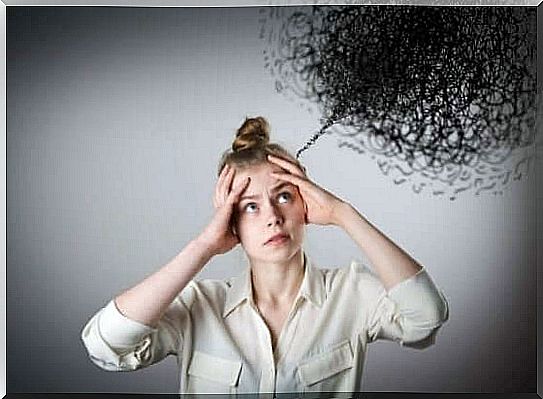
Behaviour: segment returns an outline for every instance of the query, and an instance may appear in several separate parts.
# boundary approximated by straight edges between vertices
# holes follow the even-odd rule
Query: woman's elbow
[[[438,330],[441,328],[441,325],[429,330],[416,329],[408,332],[400,342],[400,345],[415,349],[425,349],[435,344]]]
[[[422,349],[435,344],[435,339],[438,331],[441,327],[449,318],[449,311],[447,302],[444,299],[441,304],[428,308],[423,317],[416,322],[406,323],[403,329],[404,335],[403,335],[401,344],[410,347]]]
[[[440,326],[448,320],[449,316],[449,306],[447,301],[443,295],[440,295],[438,300],[435,299],[427,301],[425,306],[421,309],[416,317],[416,320],[411,320],[414,326],[427,331]]]

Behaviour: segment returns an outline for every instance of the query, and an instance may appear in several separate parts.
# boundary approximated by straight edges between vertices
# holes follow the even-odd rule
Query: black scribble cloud
[[[397,184],[410,184],[416,194],[426,189],[437,195],[449,194],[452,200],[460,192],[492,190],[497,195],[510,182],[528,172],[533,156],[535,139],[536,81],[536,16],[534,7],[438,7],[396,6],[315,6],[292,8],[261,8],[261,37],[266,43],[264,54],[265,67],[274,75],[277,91],[305,103],[310,113],[316,105],[323,125],[298,151],[298,156],[315,144],[322,134],[331,133],[337,136],[339,147],[378,159],[379,168]]]

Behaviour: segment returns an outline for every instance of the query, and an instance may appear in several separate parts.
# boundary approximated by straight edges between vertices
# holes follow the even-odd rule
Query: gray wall
[[[263,115],[271,121],[273,138],[295,151],[319,128],[319,114],[276,92],[273,79],[263,65],[263,41],[259,39],[259,8],[171,9],[87,8],[8,8],[7,253],[7,392],[177,392],[178,376],[173,356],[147,369],[131,373],[107,373],[89,362],[79,337],[83,324],[114,295],[134,284],[168,261],[210,220],[217,161],[246,115]],[[402,348],[386,341],[370,345],[363,388],[368,391],[531,392],[535,391],[536,354],[536,270],[535,171],[508,186],[502,195],[464,195],[452,201],[393,184],[372,158],[338,147],[335,135],[326,135],[302,157],[312,179],[355,205],[366,217],[423,264],[450,300],[450,320],[438,335],[436,345],[424,351]],[[347,266],[352,258],[365,259],[353,242],[339,229],[309,226],[306,248],[318,266]],[[212,260],[198,278],[222,278],[240,273],[245,263],[240,249]]]

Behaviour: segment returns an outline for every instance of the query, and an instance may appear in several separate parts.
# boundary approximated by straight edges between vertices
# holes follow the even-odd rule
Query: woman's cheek
[[[251,237],[250,226],[251,222],[248,219],[246,215],[239,218],[237,223],[236,226],[238,233],[238,237],[242,240],[246,240],[246,239]]]

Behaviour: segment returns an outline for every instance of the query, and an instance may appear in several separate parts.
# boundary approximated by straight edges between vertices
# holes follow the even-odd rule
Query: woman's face
[[[277,263],[290,260],[300,250],[305,234],[305,212],[303,200],[296,186],[278,179],[269,174],[273,171],[284,172],[279,166],[268,162],[236,170],[233,186],[248,176],[252,179],[242,195],[235,209],[234,223],[237,234],[246,253],[251,261]],[[280,233],[283,237],[269,241]]]

